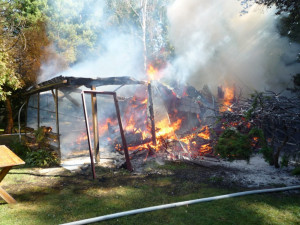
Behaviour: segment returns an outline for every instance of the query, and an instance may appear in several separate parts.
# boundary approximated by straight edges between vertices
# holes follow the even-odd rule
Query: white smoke
[[[169,38],[175,50],[175,59],[169,62],[165,72],[173,78],[175,77],[180,81],[189,83],[199,89],[207,83],[212,89],[219,85],[228,85],[235,83],[243,88],[247,87],[249,91],[269,89],[277,90],[285,88],[291,80],[291,76],[300,71],[300,64],[293,63],[300,50],[300,45],[290,43],[288,39],[280,36],[276,27],[279,17],[275,15],[275,8],[267,9],[253,5],[246,14],[240,15],[243,8],[239,0],[176,0],[168,7],[169,31]],[[52,4],[56,4],[57,10],[73,7],[71,11],[74,17],[74,10],[78,9],[78,14],[97,29],[105,27],[104,32],[100,38],[98,46],[105,46],[105,50],[95,46],[99,51],[82,61],[77,63],[66,71],[58,73],[55,66],[55,73],[51,71],[51,66],[56,64],[52,62],[43,65],[40,81],[46,80],[58,75],[88,77],[131,76],[138,79],[144,79],[143,68],[143,51],[140,40],[134,27],[125,32],[122,26],[118,28],[110,27],[109,15],[104,0],[91,2],[90,8],[82,13],[82,3],[76,3],[74,8],[72,1],[66,0],[61,1],[51,0]],[[62,10],[61,19],[66,21],[70,20],[68,11]]]
[[[143,66],[142,56],[143,52],[140,39],[136,34],[135,29],[133,26],[127,31],[121,27],[111,26],[110,15],[111,12],[106,8],[106,1],[102,0],[96,1],[90,1],[89,8],[81,2],[76,2],[68,0],[64,0],[60,1],[56,0],[51,0],[50,3],[58,10],[59,19],[54,18],[55,21],[64,21],[66,27],[72,24],[72,20],[82,20],[82,24],[86,24],[94,32],[98,35],[98,39],[91,54],[84,59],[78,61],[66,70],[62,66],[60,71],[59,69],[57,59],[54,58],[43,63],[41,67],[41,73],[38,80],[40,82],[47,80],[60,75],[66,76],[83,77],[95,78],[100,77],[123,76],[130,76],[138,79],[141,78],[145,78],[145,75],[141,73]],[[47,29],[54,29],[53,26],[59,26],[55,23],[53,24],[50,22]],[[71,53],[73,56],[76,49],[71,48]],[[69,56],[67,52],[62,54],[62,58],[65,54],[66,59]],[[54,15],[50,15],[50,19]],[[87,48],[85,52],[89,52]],[[84,2],[89,2],[88,0]]]
[[[141,71],[143,63],[141,55],[142,55],[142,49],[134,36],[127,34],[122,34],[115,32],[109,32],[103,40],[105,44],[106,48],[102,54],[95,58],[90,58],[84,61],[73,66],[68,70],[60,73],[65,76],[86,77],[102,77],[125,76],[130,76],[136,78],[145,78]]]
[[[204,0],[177,0],[168,8],[168,16],[170,24],[170,39],[175,48],[176,58],[168,67],[166,72],[173,76],[176,75],[179,80],[189,83],[200,89],[205,83],[213,88],[224,83],[228,85],[233,82],[250,89],[262,90],[267,89],[278,90],[287,86],[295,72],[300,70],[300,65],[289,63],[296,60],[300,47],[299,45],[289,43],[288,39],[280,36],[276,27],[278,17],[275,16],[275,11],[273,8],[264,10],[262,7],[250,7],[248,14],[240,15],[242,8],[239,1],[235,0],[212,0],[208,1]]]

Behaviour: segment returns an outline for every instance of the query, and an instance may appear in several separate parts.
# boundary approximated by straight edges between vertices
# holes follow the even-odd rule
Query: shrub
[[[58,160],[54,153],[43,149],[38,149],[40,150],[28,152],[26,156],[25,162],[30,166],[45,167],[53,166],[58,165]]]
[[[238,159],[246,160],[249,162],[251,154],[252,154],[250,141],[247,135],[244,135],[233,129],[227,128],[222,134],[219,138],[218,142],[216,146],[216,151],[221,157],[230,161],[232,161]]]
[[[58,159],[54,152],[50,150],[39,149],[35,150],[30,149],[29,147],[22,143],[18,141],[13,141],[10,146],[14,153],[18,155],[20,158],[24,160],[26,164],[24,165],[28,166],[45,167],[46,167],[58,165],[59,163]]]
[[[12,151],[22,159],[25,160],[27,154],[30,150],[28,146],[24,145],[23,143],[18,140],[16,140],[12,142],[9,147],[10,147]]]
[[[46,127],[43,126],[34,131],[35,139],[36,143],[38,144],[39,148],[45,147],[49,145],[49,141],[47,133],[47,131]]]
[[[292,175],[300,175],[300,167],[296,167],[292,172]]]
[[[263,156],[263,157],[267,163],[268,162],[270,165],[274,165],[273,149],[267,146],[264,146],[260,151],[261,154],[262,152]]]
[[[270,165],[274,165],[274,149],[269,146],[268,145],[263,132],[261,129],[255,127],[251,129],[248,135],[249,137],[250,138],[257,137],[259,138],[259,142],[261,147],[260,153],[264,155],[263,156],[264,160],[270,164]],[[283,162],[284,164],[287,162]]]
[[[284,154],[281,159],[281,163],[280,161],[281,167],[288,167],[289,161],[289,156],[285,154]]]

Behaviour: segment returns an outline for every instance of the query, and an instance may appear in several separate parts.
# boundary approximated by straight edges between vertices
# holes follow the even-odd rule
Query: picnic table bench
[[[15,166],[25,164],[25,162],[21,159],[14,153],[8,148],[4,145],[0,145],[0,169],[2,168],[1,172],[0,173],[0,184],[5,177],[13,166]],[[16,200],[11,196],[0,186],[0,197],[1,197],[8,203],[16,203]]]

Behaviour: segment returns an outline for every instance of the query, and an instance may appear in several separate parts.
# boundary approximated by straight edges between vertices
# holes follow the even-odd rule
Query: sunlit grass
[[[265,224],[300,224],[300,206],[293,205],[289,206],[279,205],[274,206],[269,204],[265,202],[259,202],[254,204],[250,204],[248,208],[253,210],[253,212],[254,212],[262,217]]]
[[[80,176],[68,173],[58,176],[34,176],[30,168],[13,169],[3,182],[3,187],[17,199],[18,203],[14,205],[9,205],[0,200],[0,207],[1,225],[30,224],[59,224],[134,209],[164,204],[237,192],[238,190],[213,187],[207,184],[194,182],[193,180],[183,180],[175,176],[152,175],[148,176],[135,176],[121,170],[116,173],[108,170],[98,170],[97,174],[101,179],[94,181],[88,176]],[[98,224],[177,224],[300,224],[300,194],[273,193],[275,194],[264,194],[233,198],[191,205],[136,215],[106,221]],[[174,165],[167,165],[165,169],[169,167],[174,170]],[[179,169],[185,168],[179,165]]]

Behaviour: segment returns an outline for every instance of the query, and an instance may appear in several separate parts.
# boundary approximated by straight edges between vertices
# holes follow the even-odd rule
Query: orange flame
[[[206,140],[209,140],[210,138],[210,134],[208,126],[205,126],[202,130],[202,131],[198,133],[198,137],[200,137]]]
[[[76,142],[78,145],[82,143],[80,142],[86,141],[88,137],[87,136],[86,132],[82,132],[76,139]]]
[[[168,117],[156,122],[156,127],[155,129],[157,146],[153,146],[151,139],[151,130],[149,122],[147,122],[147,98],[139,99],[137,97],[133,97],[130,101],[122,114],[123,126],[127,135],[138,135],[135,137],[139,138],[139,142],[144,144],[136,144],[136,146],[129,145],[128,150],[137,150],[148,149],[151,151],[157,151],[168,148],[169,144],[174,140],[179,141],[181,146],[180,148],[172,145],[171,149],[175,149],[173,154],[176,154],[176,149],[183,148],[192,154],[199,156],[203,153],[211,151],[211,145],[207,144],[210,139],[210,132],[208,127],[206,126],[197,132],[193,128],[193,133],[184,136],[178,137],[176,133],[180,129],[182,124],[183,124],[184,118],[180,118],[173,122],[170,122]],[[121,150],[123,146],[119,143],[113,143],[117,140],[109,134],[119,132],[117,119],[112,116],[111,118],[107,118],[98,124],[99,130],[99,136],[104,138],[109,142],[114,145],[115,149]],[[151,79],[155,79],[158,71],[153,66],[149,66],[148,74],[150,75]],[[86,140],[87,138],[86,134],[83,134],[75,140],[79,143]],[[200,141],[205,144],[202,144],[197,141]],[[199,138],[205,139],[203,141]],[[92,131],[91,135],[93,135]]]
[[[171,124],[169,124],[169,121],[166,117],[164,120],[160,121],[156,124],[156,126],[158,129],[158,131],[156,133],[156,137],[164,137],[175,138],[175,131],[179,129],[181,125],[182,121],[183,120],[179,119],[173,123]]]
[[[158,69],[153,66],[150,64],[148,67],[147,71],[148,79],[148,80],[152,81],[150,80],[155,80],[159,79],[158,73]]]
[[[212,147],[208,144],[204,144],[206,145],[201,145],[200,150],[199,148],[200,155],[204,155],[205,153],[209,153],[212,149]]]
[[[231,106],[234,100],[235,96],[235,89],[233,88],[226,87],[224,90],[224,100],[223,105],[220,109],[220,112],[231,111],[232,111]]]

